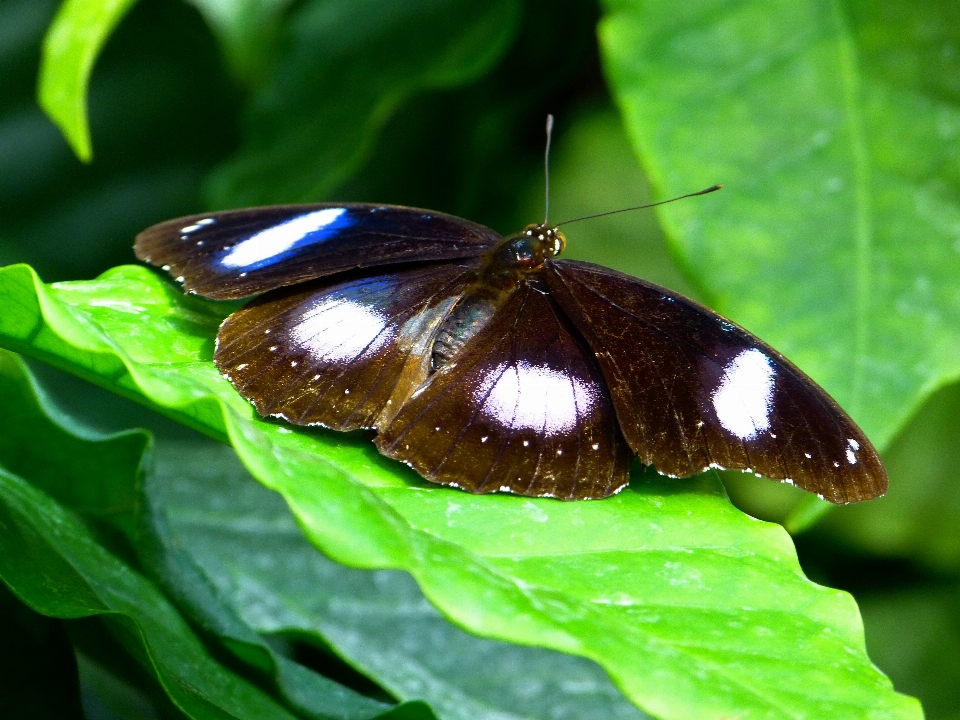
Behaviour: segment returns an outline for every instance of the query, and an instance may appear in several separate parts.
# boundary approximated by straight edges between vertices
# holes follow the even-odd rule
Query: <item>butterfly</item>
[[[591,263],[558,259],[567,242],[557,226],[534,223],[510,238],[459,217],[410,207],[356,203],[323,203],[252,208],[194,215],[159,223],[136,236],[136,257],[168,271],[189,292],[219,301],[258,297],[226,318],[219,329],[213,361],[260,415],[339,430],[374,429],[379,452],[409,465],[427,480],[476,493],[498,492],[576,500],[607,497],[626,486],[634,456],[667,476],[686,477],[713,468],[736,469],[792,483],[839,504],[879,497],[887,490],[887,476],[873,445],[837,403],[795,365],[749,332],[690,299],[646,281]]]

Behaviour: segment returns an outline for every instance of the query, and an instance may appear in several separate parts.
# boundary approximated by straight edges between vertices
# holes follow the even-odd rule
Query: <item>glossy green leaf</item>
[[[110,34],[136,0],[65,0],[46,35],[43,47],[43,57],[38,88],[38,102],[59,127],[79,158],[84,161],[90,161],[93,155],[87,112],[87,92],[93,67],[99,53]]]
[[[166,556],[181,555],[181,563],[167,563],[165,575],[199,612],[190,614],[194,621],[211,628],[228,620],[227,608],[261,634],[307,639],[332,649],[399,699],[425,699],[443,720],[504,720],[572,718],[638,719],[643,716],[616,689],[598,666],[577,657],[477,638],[452,626],[424,598],[408,574],[395,571],[361,571],[348,569],[323,557],[303,537],[282,499],[253,481],[230,448],[208,441],[160,443],[157,450],[157,474],[148,484],[155,525],[161,526]]]
[[[660,212],[666,233],[713,305],[764,338],[806,370],[840,402],[882,450],[933,390],[960,376],[960,129],[960,53],[960,8],[953,2],[838,0],[678,4],[661,0],[606,0],[600,38],[607,73],[633,143],[661,198],[720,182],[725,190],[695,202],[671,204]]]
[[[317,200],[347,179],[371,152],[376,134],[397,107],[414,92],[460,86],[484,72],[504,53],[518,26],[520,5],[516,0],[477,3],[466,0],[396,0],[388,4],[372,0],[307,1],[287,18],[285,33],[270,72],[255,91],[242,150],[215,175],[209,188],[213,204],[220,207]]]
[[[407,470],[379,457],[366,439],[318,430],[301,431],[259,419],[210,362],[216,313],[212,305],[186,299],[152,272],[137,267],[119,267],[97,280],[44,287],[26,267],[16,266],[0,271],[0,340],[8,347],[53,360],[111,388],[145,401],[216,435],[227,435],[253,476],[285,497],[307,537],[333,559],[355,567],[404,569],[413,575],[430,601],[456,623],[483,636],[556,649],[591,658],[605,668],[624,693],[645,710],[663,718],[698,718],[707,715],[915,718],[921,710],[914,700],[897,694],[866,657],[858,612],[850,596],[804,579],[788,536],[781,528],[755,521],[730,507],[714,474],[681,481],[649,474],[638,476],[630,489],[605,501],[572,503],[498,495],[476,496],[424,483]]]

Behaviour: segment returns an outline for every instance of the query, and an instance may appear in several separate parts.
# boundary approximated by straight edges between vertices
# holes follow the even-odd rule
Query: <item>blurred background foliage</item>
[[[489,3],[395,2],[324,3],[317,0],[221,3],[210,0],[139,0],[122,20],[97,61],[88,96],[93,162],[82,164],[35,101],[41,43],[59,4],[56,0],[0,0],[0,265],[29,262],[45,281],[91,278],[112,266],[132,261],[132,236],[153,222],[206,209],[264,203],[343,199],[416,205],[460,215],[508,233],[541,216],[543,119],[548,111],[557,115],[551,203],[555,217],[567,218],[646,202],[651,192],[604,79],[595,31],[602,9],[589,0],[498,0]],[[854,594],[862,610],[870,656],[902,692],[920,697],[929,718],[960,718],[960,387],[950,384],[932,395],[883,452],[891,477],[891,493],[879,501],[835,511],[794,539],[808,577]],[[0,598],[5,636],[14,638],[4,651],[4,683],[50,701],[49,716],[77,717],[76,694],[58,692],[76,681],[64,648],[76,647],[86,713],[96,717],[174,717],[178,714],[144,678],[124,676],[116,648],[99,648],[94,622],[68,626],[33,613],[5,591]],[[569,256],[609,265],[709,302],[700,279],[680,269],[653,213],[629,213],[571,226]],[[73,414],[106,431],[148,424],[163,444],[193,441],[186,432],[39,365],[36,369],[48,390]],[[724,478],[733,502],[755,517],[784,522],[803,495],[793,488],[739,475]],[[377,692],[326,655],[314,664],[375,696]],[[631,717],[634,710],[611,699],[607,717]],[[960,96],[956,86],[936,90],[954,104]],[[176,472],[178,453],[167,452],[167,467]],[[381,14],[379,24],[360,21],[373,12]]]

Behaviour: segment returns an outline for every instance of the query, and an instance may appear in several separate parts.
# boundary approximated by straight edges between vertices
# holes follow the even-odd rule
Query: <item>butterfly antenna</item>
[[[670,203],[687,198],[711,193],[721,189],[722,185],[717,184],[702,190],[672,198],[668,200],[632,207],[609,211],[587,216],[583,216],[559,223],[556,226],[566,225],[588,219],[591,219],[624,212],[654,207]]]
[[[549,215],[550,194],[549,171],[549,159],[552,136],[552,132],[554,123],[554,115],[548,114],[546,120],[546,142],[544,162],[545,176],[545,216],[544,225],[548,225]]]

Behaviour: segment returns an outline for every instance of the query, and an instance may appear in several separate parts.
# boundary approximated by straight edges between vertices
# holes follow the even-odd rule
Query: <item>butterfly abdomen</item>
[[[476,293],[464,296],[452,310],[442,324],[434,340],[431,356],[431,372],[435,372],[448,365],[479,331],[487,325],[495,313],[500,303],[485,294]]]

